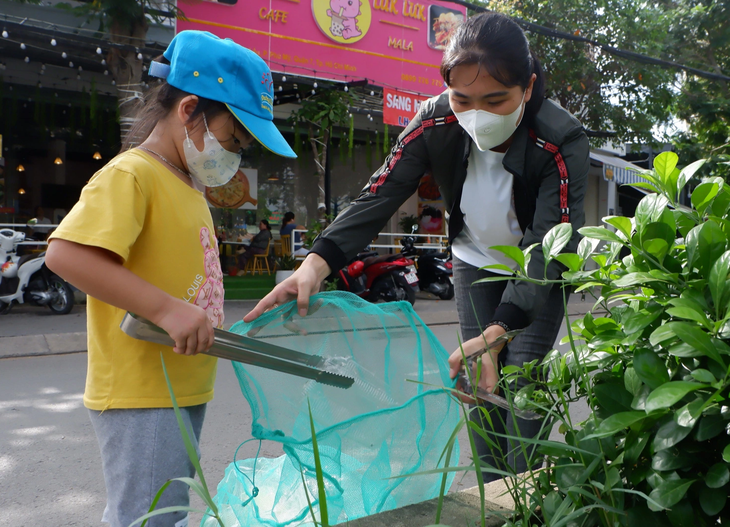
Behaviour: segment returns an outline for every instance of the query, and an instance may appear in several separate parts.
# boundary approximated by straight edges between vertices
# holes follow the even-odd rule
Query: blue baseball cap
[[[256,53],[228,39],[222,39],[209,32],[188,30],[176,34],[163,55],[170,62],[170,66],[157,62],[152,62],[149,73],[154,76],[165,78],[170,85],[186,92],[223,103],[254,138],[272,152],[285,157],[296,158],[296,154],[273,123],[273,80],[269,67]]]

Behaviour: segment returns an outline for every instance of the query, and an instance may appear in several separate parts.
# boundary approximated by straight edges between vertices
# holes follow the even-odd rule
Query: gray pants
[[[531,445],[522,445],[517,441],[495,436],[491,432],[517,437],[534,438],[539,432],[543,422],[512,418],[508,411],[486,403],[482,406],[490,412],[491,423],[484,419],[478,408],[472,408],[471,418],[499,447],[492,449],[483,438],[476,433],[472,434],[481,463],[509,472],[520,473],[527,470],[528,463],[523,454],[522,447],[527,448],[529,458],[533,458]],[[495,275],[453,258],[455,294],[462,337],[465,341],[480,335],[492,318],[508,281],[473,283],[477,280]],[[563,296],[562,289],[556,286],[552,289],[546,304],[536,320],[502,350],[499,355],[499,366],[512,365],[520,366],[535,359],[541,360],[552,349],[560,329],[564,314]],[[500,475],[483,471],[484,482],[502,479]],[[511,389],[512,394],[516,392],[528,382],[520,379]],[[541,464],[541,460],[532,459],[532,466]]]
[[[128,527],[133,521],[147,513],[153,499],[161,486],[171,479],[179,477],[194,477],[195,471],[187,455],[173,408],[154,408],[150,409],[113,409],[102,412],[90,410],[90,417],[100,446],[103,470],[107,494],[107,504],[101,520],[115,527]],[[198,444],[206,409],[206,404],[179,409],[199,457],[200,455]],[[176,480],[166,489],[156,507],[158,509],[171,506],[189,506],[189,486]],[[151,527],[187,527],[187,512],[165,514],[151,518],[147,524]]]

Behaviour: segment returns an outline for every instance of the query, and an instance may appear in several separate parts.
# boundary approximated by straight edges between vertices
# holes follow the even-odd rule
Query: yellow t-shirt
[[[223,284],[212,218],[203,194],[185,184],[153,157],[136,149],[118,155],[94,176],[84,188],[79,201],[51,237],[106,249],[119,255],[130,271],[173,296],[203,307],[215,328],[223,325]],[[119,327],[125,311],[88,296],[88,369],[84,399],[85,406],[91,409],[172,407],[159,356],[161,351],[179,406],[191,406],[212,400],[217,360],[207,355],[185,356],[174,353],[171,348],[134,339],[123,333]]]

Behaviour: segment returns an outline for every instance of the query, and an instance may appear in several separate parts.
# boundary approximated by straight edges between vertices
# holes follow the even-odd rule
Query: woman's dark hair
[[[269,220],[263,219],[259,221],[264,224],[265,228],[268,230],[270,230],[270,225],[268,221]]]
[[[140,144],[148,138],[157,123],[172,111],[180,100],[191,94],[172,86],[163,80],[160,84],[151,89],[145,94],[143,103],[137,112],[136,119],[134,124],[125,138],[121,150],[123,152]],[[198,104],[188,120],[188,124],[194,122],[197,117],[204,113],[209,120],[228,110],[225,104],[206,98],[198,96]],[[168,60],[161,56],[154,60],[165,64],[169,64]]]
[[[450,84],[450,75],[453,68],[465,64],[477,64],[485,69],[495,80],[508,87],[519,86],[526,90],[533,72],[537,77],[533,86],[531,99],[526,105],[525,116],[529,119],[533,118],[540,109],[545,93],[545,82],[544,73],[538,59],[530,49],[526,36],[518,24],[509,17],[499,13],[490,12],[477,15],[467,19],[457,30],[450,40],[443,57],[440,72],[447,86]]]
[[[282,225],[284,225],[294,220],[295,219],[295,215],[293,212],[289,211],[284,214],[282,221]]]

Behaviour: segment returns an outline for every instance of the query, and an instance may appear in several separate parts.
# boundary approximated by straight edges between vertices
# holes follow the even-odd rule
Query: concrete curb
[[[86,332],[77,332],[75,333],[64,333],[41,335],[34,335],[0,338],[0,358],[23,357],[63,354],[87,351],[87,336]]]
[[[420,527],[433,524],[435,520],[438,503],[437,498],[348,522],[349,527],[380,527],[386,525],[390,527]],[[478,486],[458,492],[446,495],[444,499],[441,513],[440,524],[455,527],[481,524],[481,501]],[[486,527],[498,527],[503,525],[514,505],[505,485],[501,479],[484,486],[486,512],[485,523]]]

